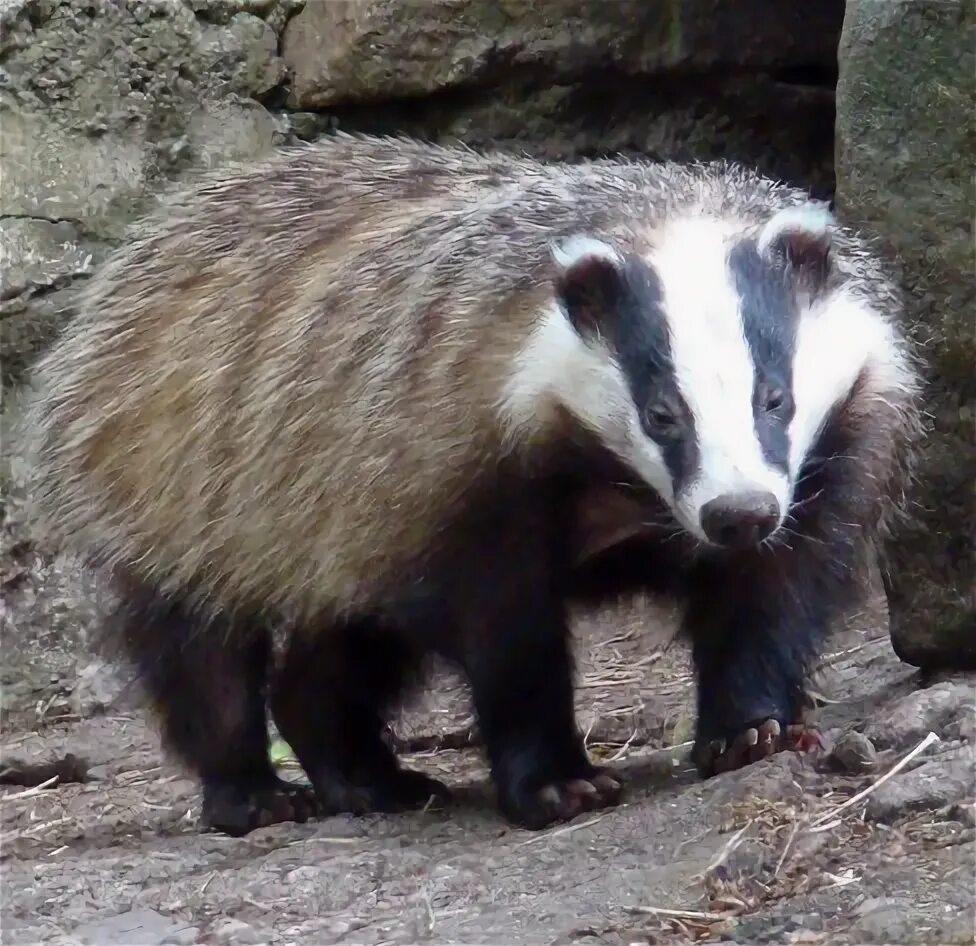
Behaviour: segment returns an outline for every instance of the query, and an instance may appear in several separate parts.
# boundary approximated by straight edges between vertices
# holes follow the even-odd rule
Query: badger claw
[[[584,812],[615,805],[621,796],[623,783],[617,776],[604,771],[598,770],[584,778],[576,778],[550,783],[525,796],[517,805],[508,803],[506,813],[511,821],[523,827],[538,830],[558,821],[568,821]]]
[[[816,752],[825,748],[825,741],[819,731],[802,723],[790,724],[784,728],[776,718],[769,718],[758,725],[741,730],[729,743],[725,739],[712,740],[704,745],[696,746],[693,756],[696,766],[703,778],[735,770],[763,759],[778,752],[788,750],[806,753]]]

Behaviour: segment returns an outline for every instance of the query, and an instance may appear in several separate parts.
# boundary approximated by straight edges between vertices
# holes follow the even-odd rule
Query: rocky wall
[[[176,0],[31,0],[8,2],[0,5],[0,320],[5,383],[16,382],[29,359],[50,337],[71,304],[68,288],[75,279],[84,278],[165,183],[193,169],[226,160],[256,158],[286,136],[285,124],[261,104],[282,82],[287,72],[278,54],[278,32],[294,5],[282,0],[229,3],[183,3]]]
[[[907,296],[908,327],[921,344],[929,375],[924,401],[929,423],[911,500],[911,523],[890,545],[888,583],[892,641],[901,659],[921,667],[976,668],[976,258],[973,229],[976,200],[973,172],[976,138],[972,107],[976,97],[976,7],[967,0],[943,0],[937,3],[890,0],[849,0],[840,50],[840,77],[837,94],[837,207],[842,216],[876,233],[891,252]]]

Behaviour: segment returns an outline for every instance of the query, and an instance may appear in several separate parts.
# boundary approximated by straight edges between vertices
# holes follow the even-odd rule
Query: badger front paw
[[[557,822],[570,820],[585,812],[617,805],[622,795],[624,781],[618,774],[606,769],[585,765],[575,777],[549,778],[539,773],[512,783],[499,785],[499,801],[503,814],[512,824],[532,830],[539,830]]]
[[[805,753],[815,753],[825,749],[825,741],[819,730],[802,722],[784,725],[777,718],[768,718],[760,722],[743,728],[736,732],[714,737],[706,733],[699,733],[692,754],[692,758],[698,772],[704,778],[741,768],[781,751],[795,751]]]

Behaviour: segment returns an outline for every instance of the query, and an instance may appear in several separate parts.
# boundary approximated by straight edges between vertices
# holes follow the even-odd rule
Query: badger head
[[[706,546],[737,549],[755,546],[774,536],[787,519],[803,466],[833,408],[848,395],[868,363],[883,373],[896,354],[888,323],[837,280],[832,252],[832,222],[826,210],[814,204],[780,211],[758,227],[699,215],[678,219],[655,231],[646,251],[624,250],[592,235],[575,236],[554,247],[554,302],[521,355],[515,386],[523,405],[552,397],[661,497],[682,529]]]

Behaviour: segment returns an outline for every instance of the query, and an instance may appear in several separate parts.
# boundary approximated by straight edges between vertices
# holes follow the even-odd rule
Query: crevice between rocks
[[[84,229],[84,224],[79,218],[65,217],[57,217],[35,214],[13,213],[0,213],[0,222],[8,220],[16,220],[44,222],[54,224],[66,223],[77,227],[80,231]]]
[[[300,110],[285,106],[283,114],[315,116],[316,130],[298,136],[311,139],[335,129],[375,134],[402,134],[436,140],[462,140],[471,146],[525,149],[540,156],[572,160],[595,158],[615,153],[681,160],[731,158],[754,164],[770,175],[810,188],[820,200],[833,196],[834,74],[815,65],[768,70],[739,69],[660,76],[633,76],[616,69],[594,69],[564,82],[526,68],[493,85],[468,83],[427,93]]]

